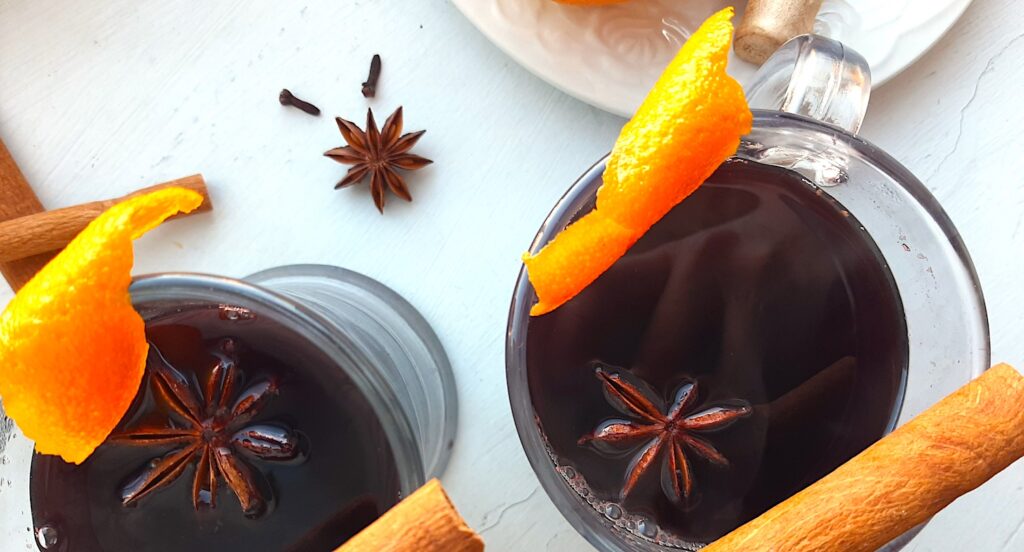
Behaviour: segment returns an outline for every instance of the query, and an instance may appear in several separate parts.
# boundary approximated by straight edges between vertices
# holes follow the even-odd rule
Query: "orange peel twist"
[[[201,194],[182,188],[167,188],[119,203],[94,220],[73,241],[22,288],[0,316],[0,395],[7,413],[41,453],[59,455],[67,462],[82,463],[115,427],[132,402],[142,378],[148,348],[144,332],[144,322],[132,306],[128,291],[134,257],[131,242],[178,212],[190,212],[203,202]]]
[[[695,190],[726,160],[737,151],[741,136],[751,131],[752,117],[741,86],[725,72],[734,29],[730,21],[734,10],[727,7],[708,18],[682,47],[630,121],[624,127],[607,162],[595,209],[562,231],[536,254],[523,254],[531,283],[540,301],[530,309],[533,316],[550,312],[574,297],[614,264],[648,229]]]

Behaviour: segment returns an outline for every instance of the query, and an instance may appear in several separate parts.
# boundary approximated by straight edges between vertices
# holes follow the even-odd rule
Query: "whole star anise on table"
[[[336,121],[340,131],[348,145],[328,150],[324,155],[340,163],[352,165],[345,176],[334,188],[339,189],[361,182],[366,176],[370,175],[370,189],[375,205],[382,214],[385,203],[385,187],[397,196],[411,202],[412,197],[399,170],[408,171],[419,169],[431,164],[431,160],[408,152],[424,134],[424,130],[402,135],[403,123],[403,110],[400,106],[385,122],[382,128],[378,130],[372,110],[368,109],[365,132],[352,122],[336,116]]]
[[[642,385],[633,385],[620,374],[598,367],[596,373],[611,404],[624,414],[634,417],[636,421],[611,420],[600,425],[593,433],[583,436],[579,441],[580,445],[597,442],[614,446],[633,445],[642,440],[647,441],[633,460],[625,479],[620,498],[624,499],[634,488],[642,476],[653,467],[660,456],[664,456],[663,469],[674,495],[668,497],[680,503],[690,496],[694,483],[690,464],[686,452],[690,451],[715,465],[728,467],[728,460],[708,441],[697,434],[720,430],[752,412],[751,406],[743,401],[736,401],[692,412],[698,397],[697,381],[687,380],[681,386],[665,414],[647,395]]]
[[[295,459],[299,453],[298,435],[282,424],[254,424],[250,423],[279,391],[279,382],[274,378],[256,381],[239,392],[243,377],[237,358],[235,341],[227,338],[221,340],[213,353],[216,360],[203,389],[199,389],[195,379],[174,368],[151,343],[146,369],[155,396],[170,413],[164,423],[147,423],[110,436],[109,442],[116,445],[147,447],[177,446],[171,452],[155,457],[141,468],[121,489],[122,503],[127,506],[135,504],[144,497],[171,484],[181,476],[190,464],[197,463],[192,488],[193,505],[198,510],[203,507],[215,508],[218,483],[222,479],[237,497],[246,517],[257,517],[265,510],[269,488],[258,481],[263,476],[244,459],[244,454],[266,461],[286,461]]]

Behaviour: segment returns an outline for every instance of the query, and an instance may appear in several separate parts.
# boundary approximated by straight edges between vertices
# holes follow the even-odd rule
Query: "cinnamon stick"
[[[44,211],[44,208],[31,188],[10,154],[2,140],[0,140],[0,222],[18,217]],[[52,258],[52,252],[9,262],[0,262],[0,272],[15,291],[30,280],[34,274]]]
[[[872,552],[935,514],[958,497],[974,489],[1024,455],[1024,377],[1009,365],[1000,364],[944,399],[809,487],[705,548],[702,552],[783,552]]]
[[[120,198],[88,203],[60,209],[45,211],[0,222],[0,264],[44,253],[49,257],[54,253],[62,249],[94,219],[115,204],[132,197],[168,187],[183,187],[199,192],[204,198],[203,204],[190,214],[212,210],[212,204],[202,175],[197,174],[144,188]],[[0,198],[6,199],[4,192],[0,190]]]
[[[433,479],[390,510],[334,552],[483,552],[484,544],[481,538],[469,528],[455,509],[438,481]]]

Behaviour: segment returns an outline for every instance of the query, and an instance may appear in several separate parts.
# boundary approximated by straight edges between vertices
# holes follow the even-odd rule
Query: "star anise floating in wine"
[[[198,510],[204,507],[215,508],[219,482],[223,480],[237,498],[246,517],[257,517],[264,511],[271,492],[261,473],[248,462],[245,457],[274,462],[295,460],[299,455],[299,437],[291,428],[275,423],[251,423],[279,390],[279,382],[273,378],[257,380],[240,391],[244,375],[239,367],[234,340],[227,338],[220,341],[213,353],[216,360],[202,390],[195,380],[172,366],[151,343],[146,369],[153,393],[168,414],[166,420],[153,424],[149,418],[140,425],[111,436],[108,442],[117,445],[161,448],[174,447],[171,451],[154,458],[142,467],[121,489],[121,502],[128,507],[177,480],[191,463],[196,465],[191,494],[194,507]]]
[[[385,122],[382,128],[378,130],[372,110],[368,109],[365,133],[353,122],[337,117],[336,121],[340,131],[348,145],[328,150],[324,155],[342,164],[352,165],[345,177],[334,187],[338,189],[359,183],[369,176],[371,194],[378,210],[382,213],[385,205],[385,189],[389,189],[395,195],[407,201],[413,201],[401,172],[419,169],[429,165],[432,161],[409,152],[425,132],[424,130],[402,135],[403,123],[403,110],[400,106]]]
[[[646,441],[633,459],[625,479],[620,498],[624,499],[635,487],[639,480],[663,457],[662,467],[666,482],[671,481],[672,500],[682,502],[692,494],[694,482],[687,450],[718,466],[728,466],[728,460],[708,441],[697,434],[720,430],[751,413],[751,407],[744,401],[732,401],[693,412],[698,396],[697,381],[687,380],[682,384],[666,413],[655,404],[660,401],[648,397],[649,392],[628,381],[620,374],[598,367],[596,373],[612,406],[636,420],[611,420],[602,424],[592,433],[581,438],[578,444],[599,443],[615,447],[630,446]]]

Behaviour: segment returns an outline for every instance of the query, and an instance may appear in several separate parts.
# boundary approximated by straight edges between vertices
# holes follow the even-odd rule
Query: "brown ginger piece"
[[[737,56],[746,61],[760,65],[784,43],[795,36],[812,32],[815,19],[823,0],[749,0],[741,22],[735,32],[734,47]]]
[[[339,548],[335,552],[478,552],[485,550],[483,541],[465,522],[457,512],[438,481],[434,478],[390,510]]]
[[[872,552],[938,512],[958,497],[976,488],[1024,455],[1024,377],[1008,365],[1001,363],[961,388],[812,485],[705,548],[702,552]]]

